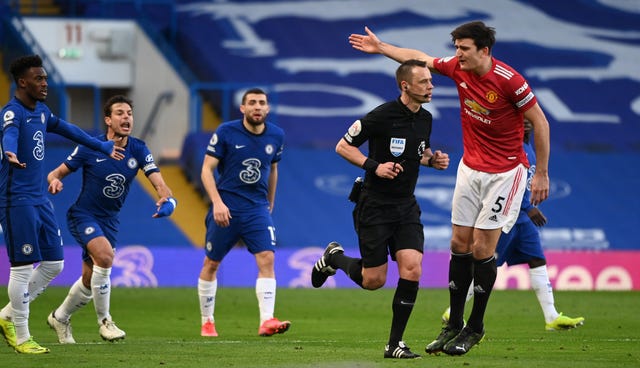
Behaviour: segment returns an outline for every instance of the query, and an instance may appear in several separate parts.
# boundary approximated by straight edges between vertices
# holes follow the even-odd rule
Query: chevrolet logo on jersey
[[[475,112],[483,115],[487,115],[489,114],[489,110],[488,110],[475,101],[473,100],[465,99],[464,104],[470,109]]]

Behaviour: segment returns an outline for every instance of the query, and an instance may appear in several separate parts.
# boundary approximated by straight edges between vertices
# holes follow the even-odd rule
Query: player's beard
[[[258,120],[255,119],[251,116],[247,116],[246,119],[247,123],[251,124],[250,125],[255,127],[260,126],[264,124],[264,117],[262,117]]]
[[[47,92],[45,89],[44,91],[40,90],[36,93],[28,92],[29,97],[36,101],[42,102],[46,102]]]

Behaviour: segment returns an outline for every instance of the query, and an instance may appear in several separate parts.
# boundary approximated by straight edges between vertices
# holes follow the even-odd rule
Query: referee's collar
[[[403,102],[402,103],[401,96],[398,96],[398,97],[396,100],[397,103],[402,107],[403,111],[409,115],[419,115],[424,108],[421,105],[417,112],[415,112],[411,111]]]

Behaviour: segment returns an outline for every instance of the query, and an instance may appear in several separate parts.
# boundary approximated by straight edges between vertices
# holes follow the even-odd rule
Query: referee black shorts
[[[387,198],[363,193],[353,212],[354,225],[359,239],[359,245],[363,266],[367,268],[380,266],[388,262],[388,255],[395,262],[395,252],[402,249],[414,249],[422,253],[424,245],[424,239],[423,226],[420,220],[421,211],[415,197],[401,198]]]

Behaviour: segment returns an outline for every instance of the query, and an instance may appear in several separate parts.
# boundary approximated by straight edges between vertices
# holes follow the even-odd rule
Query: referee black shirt
[[[399,99],[387,102],[375,108],[360,120],[361,129],[350,129],[343,137],[351,146],[360,147],[364,142],[369,141],[369,150],[368,157],[380,163],[389,162],[396,162],[401,164],[405,170],[394,179],[386,179],[378,177],[373,171],[365,172],[364,191],[374,195],[379,194],[387,197],[400,198],[413,196],[419,173],[421,159],[425,150],[430,147],[430,136],[432,128],[432,114],[422,107],[415,113],[408,109]]]

